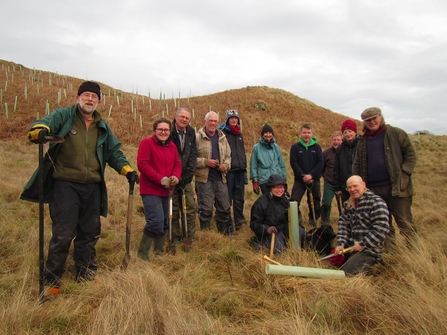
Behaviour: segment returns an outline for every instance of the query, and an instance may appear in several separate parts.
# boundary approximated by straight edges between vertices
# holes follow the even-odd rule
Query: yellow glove
[[[130,165],[127,165],[123,166],[123,167],[120,172],[121,175],[128,176],[126,175],[130,172],[133,172],[134,170]]]
[[[37,144],[41,143],[41,141],[39,141],[39,135],[41,131],[45,132],[45,134],[46,136],[49,132],[50,134],[50,128],[46,125],[40,124],[38,124],[32,127],[32,128],[28,133],[28,138],[30,142]],[[42,143],[43,145],[43,140]]]

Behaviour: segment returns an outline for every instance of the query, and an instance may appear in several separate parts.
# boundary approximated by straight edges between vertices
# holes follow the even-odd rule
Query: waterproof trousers
[[[241,170],[231,171],[227,174],[227,184],[228,188],[230,205],[232,206],[233,210],[233,219],[236,230],[239,230],[245,223],[246,225],[246,220],[243,211],[244,211],[245,179],[245,171]]]
[[[101,187],[99,183],[89,184],[85,184],[55,179],[52,198],[49,203],[50,214],[52,221],[52,237],[50,241],[48,255],[44,272],[45,284],[58,287],[62,276],[65,271],[65,266],[71,243],[74,239],[74,259],[76,270],[76,280],[93,280],[97,267],[94,263],[96,256],[96,251],[95,246],[100,236],[101,227],[100,220],[100,207]]]
[[[233,233],[233,229],[230,211],[230,205],[227,185],[220,181],[207,181],[206,183],[196,182],[196,186],[198,201],[199,217],[201,230],[207,230],[211,229],[211,222],[213,211],[213,205],[216,209],[215,218],[218,231],[225,235],[230,235]]]

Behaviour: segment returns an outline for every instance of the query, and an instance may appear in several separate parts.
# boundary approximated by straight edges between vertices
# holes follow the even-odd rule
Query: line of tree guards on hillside
[[[142,140],[138,148],[137,169],[133,168],[121,150],[119,140],[96,109],[101,100],[101,92],[99,84],[87,80],[79,86],[74,106],[54,110],[51,114],[31,124],[28,137],[32,143],[50,143],[41,167],[42,175],[37,169],[23,190],[22,199],[49,203],[52,226],[52,234],[43,276],[44,284],[52,293],[60,293],[61,280],[72,240],[74,245],[74,259],[77,281],[94,280],[97,268],[95,247],[100,235],[100,216],[107,216],[107,192],[104,175],[106,163],[129,180],[129,190],[138,183],[144,210],[145,224],[137,254],[143,260],[148,261],[151,245],[158,256],[163,253],[167,234],[171,251],[181,242],[185,251],[189,251],[195,238],[197,212],[201,230],[210,230],[213,213],[218,232],[230,238],[247,223],[244,214],[244,188],[250,178],[254,194],[260,195],[251,207],[250,228],[255,233],[249,244],[257,250],[270,246],[273,238],[275,254],[284,252],[289,237],[287,212],[290,200],[299,203],[306,193],[309,210],[308,226],[314,241],[322,240],[324,233],[321,228],[332,229],[330,225],[331,205],[334,197],[341,199],[335,249],[328,248],[335,233],[319,252],[332,252],[343,270],[350,275],[369,271],[373,264],[382,262],[384,246],[391,252],[396,246],[395,230],[391,222],[393,217],[409,248],[417,245],[417,234],[411,211],[413,188],[411,177],[416,163],[416,152],[408,135],[402,130],[387,124],[379,107],[366,108],[361,114],[363,122],[363,135],[358,135],[356,123],[352,120],[345,120],[338,131],[333,132],[331,147],[323,151],[313,134],[312,125],[306,122],[299,128],[299,140],[290,147],[290,163],[295,177],[290,194],[288,189],[285,163],[275,138],[274,129],[267,123],[261,128],[259,141],[254,145],[248,166],[240,124],[241,115],[235,110],[227,110],[224,121],[220,124],[217,112],[211,111],[205,115],[203,126],[197,132],[190,126],[191,114],[189,108],[178,108],[173,121],[162,117],[154,122],[152,135]],[[306,234],[302,218],[299,212],[299,223],[303,244]],[[323,177],[323,198],[321,199],[320,177]],[[39,187],[42,183],[44,188],[39,198]],[[321,227],[315,229],[321,217]]]

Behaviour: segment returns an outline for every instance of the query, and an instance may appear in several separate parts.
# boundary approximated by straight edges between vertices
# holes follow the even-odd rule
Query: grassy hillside
[[[346,117],[316,105],[307,100],[280,89],[264,87],[248,87],[197,97],[178,97],[178,93],[166,92],[151,92],[151,98],[148,93],[136,92],[130,93],[117,90],[100,82],[103,94],[102,102],[98,109],[107,120],[123,143],[137,145],[143,137],[148,136],[152,133],[152,123],[162,115],[172,119],[177,107],[183,106],[191,108],[195,113],[191,124],[197,128],[202,127],[204,115],[211,109],[219,113],[223,122],[227,108],[239,110],[243,124],[247,150],[249,151],[258,140],[262,126],[266,123],[271,124],[275,132],[275,136],[286,154],[298,135],[298,128],[302,123],[309,122],[313,124],[315,134],[323,147],[328,147],[330,134],[339,128]],[[50,110],[74,104],[77,90],[83,80],[59,74],[26,68],[21,65],[0,60],[0,88],[3,94],[0,103],[1,130],[0,139],[23,138],[26,134],[29,125],[38,115],[42,117],[45,113],[48,104]],[[6,118],[6,103],[9,112]]]
[[[148,264],[137,259],[136,250],[145,220],[139,210],[142,201],[135,196],[131,243],[132,258],[127,272],[120,271],[124,250],[127,203],[127,181],[109,168],[106,175],[109,192],[110,213],[107,219],[102,219],[102,234],[97,246],[99,270],[97,282],[82,284],[74,283],[72,259],[68,260],[68,270],[63,279],[63,294],[41,304],[38,299],[38,205],[19,200],[21,189],[37,165],[37,146],[27,143],[25,137],[28,126],[38,113],[43,114],[47,96],[52,110],[57,104],[57,89],[48,85],[49,72],[40,74],[46,78],[37,95],[37,82],[28,83],[29,72],[39,72],[3,62],[0,78],[8,77],[8,90],[3,91],[0,158],[0,211],[1,215],[0,246],[0,334],[357,334],[445,334],[447,282],[447,230],[445,226],[446,208],[442,204],[446,196],[447,136],[412,136],[419,156],[414,178],[416,193],[413,209],[422,242],[420,250],[410,252],[400,239],[397,252],[384,255],[385,266],[376,267],[375,275],[341,279],[316,279],[267,275],[262,257],[267,251],[253,252],[246,243],[252,232],[245,226],[231,241],[215,232],[199,232],[191,253],[184,253],[178,248],[176,256],[166,255],[154,259]],[[263,122],[272,123],[285,154],[296,137],[295,125],[308,120],[303,115],[312,115],[318,136],[326,138],[345,118],[281,90],[257,87],[228,91],[208,96],[190,98],[189,103],[196,113],[195,125],[210,107],[221,112],[230,107],[242,111],[244,130],[248,142],[251,132],[256,139]],[[131,162],[135,162],[137,145],[142,136],[149,136],[150,122],[161,114],[161,110],[150,112],[147,97],[144,104],[140,95],[135,122],[130,107],[132,94],[115,91],[105,98],[106,105],[117,96],[123,97],[127,105],[114,105],[109,121],[123,141],[125,154]],[[329,264],[320,262],[313,252],[289,250],[275,259],[283,264],[322,268],[332,268]],[[65,88],[67,95],[60,103],[61,107],[72,103],[81,80],[52,74],[53,81],[59,80],[62,89],[71,83],[73,88]],[[45,241],[47,249],[50,236],[51,222],[46,207],[45,220]],[[28,105],[23,95],[25,81],[28,88],[33,87],[33,104]],[[248,186],[246,193],[246,216],[256,197]],[[275,109],[264,111],[254,109],[254,101],[261,101]],[[15,96],[20,97],[15,113],[11,111]],[[23,85],[13,91],[11,82],[17,83],[20,77]],[[168,111],[172,115],[175,103],[170,99]],[[10,111],[7,119],[4,106],[6,100]],[[333,208],[332,218],[335,226],[337,214]],[[139,115],[143,115],[143,129],[140,128]],[[159,101],[155,98],[152,103],[153,110]],[[105,106],[103,114],[107,117],[109,108]],[[189,101],[185,97],[181,106]]]

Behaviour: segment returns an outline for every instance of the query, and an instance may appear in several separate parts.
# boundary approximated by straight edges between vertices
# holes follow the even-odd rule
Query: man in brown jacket
[[[196,133],[197,157],[197,166],[195,176],[197,197],[199,213],[199,218],[201,230],[209,230],[211,227],[211,221],[213,213],[213,205],[216,209],[215,219],[218,231],[227,236],[233,237],[233,227],[230,212],[230,203],[226,177],[227,172],[231,169],[231,150],[225,135],[222,131],[218,129],[218,116],[216,112],[210,111],[205,116],[205,125]]]

